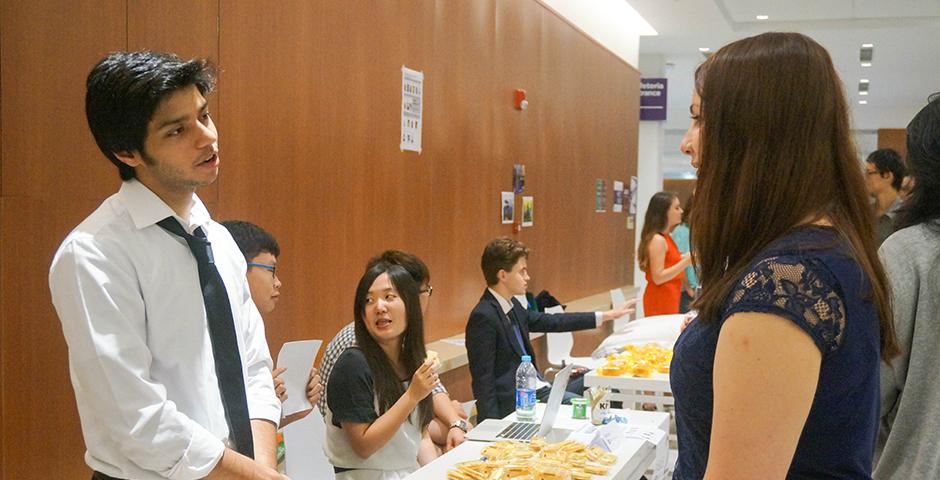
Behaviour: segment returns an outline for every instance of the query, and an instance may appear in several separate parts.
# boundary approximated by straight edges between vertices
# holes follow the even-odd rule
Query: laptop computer
[[[567,386],[573,365],[568,365],[556,374],[552,386],[548,402],[540,423],[505,420],[487,419],[468,432],[466,436],[467,440],[484,441],[516,440],[526,442],[536,436],[546,438],[552,429]]]

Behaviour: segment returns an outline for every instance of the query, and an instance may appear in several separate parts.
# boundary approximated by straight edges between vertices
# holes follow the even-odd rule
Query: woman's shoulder
[[[928,224],[930,223],[923,223],[899,230],[887,238],[881,246],[879,252],[883,257],[894,255],[916,255],[940,251],[940,223]]]
[[[360,369],[369,372],[369,367],[368,362],[364,353],[360,348],[354,346],[344,350],[337,360],[334,368],[341,367],[345,367],[350,369],[350,371],[359,371]]]

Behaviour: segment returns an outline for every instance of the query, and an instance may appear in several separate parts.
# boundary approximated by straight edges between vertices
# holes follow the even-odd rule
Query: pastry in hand
[[[427,350],[427,355],[425,361],[425,363],[429,364],[433,370],[437,371],[440,367],[440,361],[437,352],[431,350]]]

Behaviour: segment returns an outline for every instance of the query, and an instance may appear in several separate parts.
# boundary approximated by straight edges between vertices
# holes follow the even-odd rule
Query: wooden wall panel
[[[85,81],[89,70],[106,52],[125,47],[125,1],[67,0],[50,0],[39,2],[22,2],[6,0],[2,5],[2,92],[3,158],[2,195],[7,196],[23,196],[37,198],[66,198],[101,199],[116,190],[120,183],[114,166],[102,157],[86,125],[84,110]],[[86,179],[102,180],[90,182]]]
[[[673,192],[678,195],[683,206],[686,204],[686,200],[691,196],[696,184],[696,179],[664,179],[663,184],[663,190]]]
[[[633,235],[625,227],[625,214],[593,214],[595,178],[606,178],[610,202],[613,179],[626,181],[635,173],[638,73],[535,2],[370,2],[334,3],[222,1],[221,11],[222,119],[220,127],[223,163],[219,217],[253,220],[271,231],[281,240],[284,292],[278,310],[269,316],[267,330],[273,352],[288,338],[329,338],[351,318],[352,293],[367,258],[389,247],[416,252],[429,263],[436,292],[426,329],[428,340],[463,332],[467,314],[484,288],[478,260],[485,242],[498,235],[513,235],[511,227],[498,224],[499,191],[511,190],[512,163],[527,164],[526,195],[535,195],[535,226],[516,235],[532,246],[533,289],[549,288],[560,298],[575,298],[630,283]],[[423,150],[420,155],[399,150],[401,65],[425,72]],[[512,108],[513,89],[526,88],[533,106],[522,113]],[[596,232],[590,241],[578,233]]]
[[[462,332],[468,313],[485,287],[478,263],[484,243],[497,235],[514,235],[531,246],[532,290],[547,288],[564,301],[631,283],[634,233],[625,229],[626,214],[593,213],[595,178],[606,179],[609,210],[614,179],[626,182],[636,173],[639,73],[532,0],[506,2],[437,0],[422,2],[404,0],[336,2],[297,0],[247,2],[232,0],[202,2],[137,0],[20,2],[3,0],[0,9],[0,249],[0,302],[2,478],[86,478],[83,447],[67,369],[66,348],[48,296],[47,274],[53,251],[69,231],[119,185],[114,167],[98,152],[83,116],[84,82],[90,68],[110,50],[146,48],[173,51],[184,57],[210,56],[222,71],[210,105],[220,132],[222,172],[217,184],[199,192],[217,219],[240,218],[256,222],[276,234],[282,245],[284,295],[279,309],[266,319],[269,343],[276,354],[283,340],[330,337],[351,318],[352,294],[367,258],[389,247],[410,250],[428,261],[435,290],[426,331],[428,341]],[[401,65],[425,72],[423,153],[399,151]],[[499,191],[510,190],[514,162],[527,165],[525,195],[535,196],[535,226],[517,233],[499,222]],[[526,88],[532,106],[523,112],[512,109],[512,91]],[[38,394],[50,399],[51,410],[30,408]],[[467,381],[457,372],[457,391]]]
[[[877,131],[878,137],[878,149],[891,148],[898,152],[903,160],[906,162],[907,158],[906,130],[905,128],[895,129],[884,128]]]

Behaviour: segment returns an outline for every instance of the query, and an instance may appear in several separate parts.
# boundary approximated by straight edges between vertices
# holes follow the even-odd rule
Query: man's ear
[[[112,152],[118,160],[133,168],[138,166],[142,163],[142,159],[138,152],[120,151]]]
[[[508,272],[502,269],[501,269],[497,272],[497,276],[498,282],[502,282],[506,280],[508,276]]]

